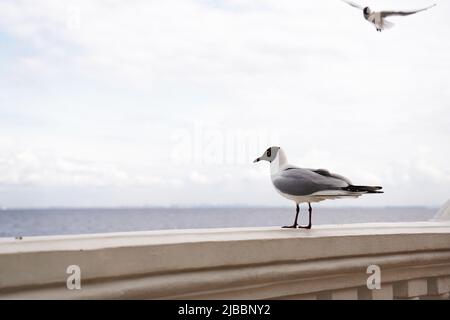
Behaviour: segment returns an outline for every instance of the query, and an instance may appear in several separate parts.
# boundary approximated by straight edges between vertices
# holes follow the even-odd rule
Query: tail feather
[[[383,188],[380,186],[366,186],[354,185],[350,185],[341,189],[352,192],[356,192],[375,193],[384,193],[383,191],[379,191]]]
[[[395,24],[391,22],[386,20],[387,19],[383,19],[382,21],[382,25],[383,29],[389,29],[393,27],[394,25]]]

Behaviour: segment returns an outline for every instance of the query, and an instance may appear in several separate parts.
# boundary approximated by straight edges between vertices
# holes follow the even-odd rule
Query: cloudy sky
[[[450,1],[438,1],[438,7],[413,16],[391,18],[397,26],[379,34],[357,10],[338,0],[297,1],[291,0],[165,0],[151,1],[81,0],[77,1],[43,0],[38,1],[0,0],[0,206],[11,207],[75,206],[212,205],[290,205],[273,191],[267,163],[252,163],[269,145],[279,145],[284,148],[291,163],[304,167],[323,168],[348,176],[355,184],[383,184],[386,193],[381,196],[368,196],[355,200],[329,201],[326,205],[384,206],[389,205],[416,205],[439,206],[450,197]],[[365,1],[374,9],[413,9],[429,5],[431,0]]]

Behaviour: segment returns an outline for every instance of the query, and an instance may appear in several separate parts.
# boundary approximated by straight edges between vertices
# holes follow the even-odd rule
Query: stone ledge
[[[430,294],[445,296],[446,277],[450,276],[450,224],[441,222],[414,222],[315,226],[313,230],[283,230],[279,228],[255,228],[159,231],[73,236],[31,237],[20,240],[12,239],[0,239],[0,298],[144,298],[207,298],[270,299],[286,297],[318,297],[326,295],[335,298],[343,297],[378,298],[387,297],[381,293],[368,294],[364,290],[367,277],[366,267],[371,264],[378,264],[382,271],[382,282],[396,287],[400,284],[407,287],[409,282],[415,279],[428,279],[428,283],[440,284],[438,291],[434,286]],[[79,265],[82,273],[82,290],[66,290],[66,267],[74,264]]]

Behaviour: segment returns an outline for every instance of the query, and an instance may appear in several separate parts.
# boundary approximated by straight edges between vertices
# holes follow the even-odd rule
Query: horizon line
[[[58,209],[62,210],[67,209],[82,209],[86,210],[93,209],[171,209],[234,209],[232,208],[241,209],[245,208],[252,209],[250,208],[272,209],[289,209],[293,206],[283,205],[244,205],[240,204],[232,205],[216,205],[144,205],[103,206],[22,206],[10,206],[12,207],[4,206],[0,207],[0,211],[17,210],[42,210],[51,209],[53,210]],[[385,208],[383,209],[392,208],[416,208],[437,209],[441,206],[423,205],[364,205],[366,206],[350,205],[341,206],[339,205],[334,206],[324,205],[319,208],[330,209],[337,209],[360,208],[368,209]]]

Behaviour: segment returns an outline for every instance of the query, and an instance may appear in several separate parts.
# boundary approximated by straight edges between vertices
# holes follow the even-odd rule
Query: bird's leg
[[[297,222],[299,213],[299,204],[296,204],[296,213],[295,220],[293,224],[294,225],[288,226],[284,226],[281,228],[297,228],[298,224]]]
[[[308,202],[309,207],[308,212],[309,210],[309,222],[307,226],[299,226],[299,228],[311,229],[312,225],[312,208],[310,203]]]
[[[309,222],[307,228],[307,229],[311,229],[312,225],[312,208],[310,203],[308,203],[309,207],[308,212],[309,210]]]

